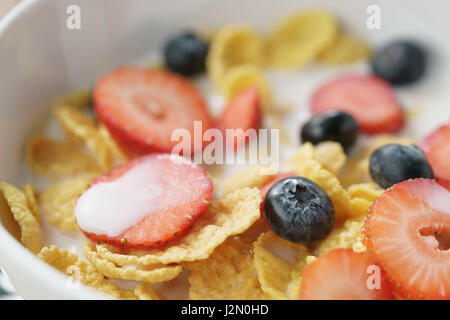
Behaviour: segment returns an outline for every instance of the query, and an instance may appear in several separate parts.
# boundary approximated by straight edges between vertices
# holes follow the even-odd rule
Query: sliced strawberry
[[[207,208],[207,204],[212,196],[213,186],[204,169],[179,156],[167,154],[153,154],[138,158],[122,166],[117,167],[108,175],[102,176],[94,180],[89,188],[81,196],[75,209],[75,214],[79,227],[90,240],[97,242],[107,243],[124,248],[130,248],[134,247],[147,249],[162,246],[183,236],[192,226],[196,219],[202,215]],[[119,217],[112,215],[108,217],[103,213],[111,211],[111,204],[106,201],[98,203],[106,198],[112,198],[108,190],[119,187],[124,189],[120,191],[124,199],[112,200],[116,204],[120,200],[120,206],[124,208],[123,215],[137,215],[137,211],[148,210],[142,219],[138,220],[136,224],[128,227],[118,235],[109,236],[110,222],[119,224],[123,222],[122,212],[118,213]],[[145,203],[136,204],[133,197],[127,196],[143,192]],[[92,230],[103,230],[106,232],[92,232]]]
[[[450,182],[436,182],[430,179],[415,179],[402,182],[387,190],[372,206],[363,228],[368,249],[385,269],[392,283],[394,292],[402,298],[413,299],[450,299]]]
[[[191,150],[198,151],[193,149],[194,131],[194,121],[201,121],[203,131],[213,126],[213,121],[208,112],[206,104],[199,91],[185,79],[167,71],[156,69],[148,69],[133,67],[127,67],[118,69],[100,79],[93,92],[94,108],[99,120],[105,124],[112,136],[125,151],[132,155],[146,154],[153,152],[171,152],[173,147],[180,142],[170,138],[175,129],[187,129],[191,136]],[[188,149],[183,151],[188,153]]]
[[[219,128],[223,130],[226,137],[226,129],[233,129],[235,135],[233,139],[226,139],[226,146],[228,150],[236,150],[249,141],[248,136],[246,136],[245,131],[249,129],[259,129],[261,125],[260,96],[258,88],[253,86],[246,89],[233,98],[226,107],[218,122]]]
[[[361,129],[368,134],[374,134],[399,131],[404,123],[404,115],[398,101],[390,84],[380,78],[373,76],[353,75],[340,77],[329,82],[319,88],[314,94],[312,98],[311,110],[314,115],[322,113],[328,110],[335,109],[350,113],[356,120],[359,124]]]
[[[259,187],[261,194],[262,198],[261,207],[260,205],[261,213],[262,218],[263,216],[263,212],[264,200],[265,196],[269,190],[274,184],[283,179],[294,176],[298,176],[294,173],[288,172],[281,172],[265,183],[260,189]]]
[[[420,145],[426,154],[429,161],[432,167],[436,177],[449,181],[450,181],[450,121],[449,123],[439,128],[434,132],[430,135],[425,138]]]
[[[327,254],[320,257],[305,268],[302,276],[302,280],[299,298],[305,300],[391,300],[394,298],[388,281],[381,267],[377,266],[370,254],[366,252],[356,253],[351,249],[334,249]]]

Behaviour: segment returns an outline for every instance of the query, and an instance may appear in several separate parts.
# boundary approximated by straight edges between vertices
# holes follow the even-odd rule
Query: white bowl
[[[450,24],[446,16],[450,8],[447,0],[433,1],[433,5],[420,0],[398,1],[352,0],[306,1],[283,0],[273,1],[247,0],[236,1],[226,0],[135,0],[131,1],[115,0],[81,0],[74,2],[81,7],[81,30],[68,30],[66,26],[67,6],[74,4],[72,0],[54,0],[28,1],[24,0],[0,22],[0,152],[2,159],[0,166],[0,179],[19,184],[23,183],[21,164],[24,155],[23,147],[27,137],[39,128],[49,115],[49,104],[54,97],[72,90],[91,86],[99,76],[118,66],[130,63],[160,49],[163,42],[169,34],[190,27],[197,29],[218,26],[230,22],[249,22],[264,31],[290,11],[304,8],[319,7],[327,8],[338,15],[348,29],[366,39],[376,46],[396,37],[408,36],[418,38],[428,45],[432,54],[430,69],[427,78],[416,87],[402,90],[400,95],[419,108],[420,116],[413,119],[408,133],[419,138],[450,117],[450,82],[450,57],[447,37]],[[66,277],[41,261],[29,252],[0,225],[0,265],[6,272],[14,286],[24,298],[37,299],[87,299],[104,298],[104,296],[84,287],[75,290],[69,283]],[[381,30],[369,30],[366,26],[366,8],[373,3],[381,8]]]

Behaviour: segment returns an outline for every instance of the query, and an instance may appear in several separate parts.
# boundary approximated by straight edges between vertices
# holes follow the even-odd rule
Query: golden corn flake
[[[68,231],[74,231],[79,230],[75,220],[74,211],[79,195],[84,192],[91,182],[95,175],[91,174],[86,174],[51,186],[42,192],[39,201],[40,206],[47,217],[49,223],[58,226],[61,230]]]
[[[342,147],[340,143],[335,142],[331,141],[327,141],[318,144],[314,149],[315,159],[327,170],[333,174],[337,175],[345,164],[347,158]]]
[[[76,91],[71,93],[67,95],[62,96],[56,99],[53,104],[53,108],[58,108],[62,106],[64,107],[65,106],[81,110],[85,109],[89,107],[91,103],[91,96],[89,92],[85,90],[80,90],[82,91]]]
[[[270,36],[268,42],[268,50],[269,60],[272,65],[276,67],[292,69],[301,67],[315,59],[317,55],[333,41],[337,33],[337,23],[334,17],[328,13],[323,11],[310,11],[308,12],[294,13],[281,22],[275,29]]]
[[[351,198],[351,210],[349,213],[349,218],[362,216],[362,215],[366,214],[372,202],[372,201],[365,199],[366,198],[354,197],[356,198]]]
[[[21,231],[21,243],[32,252],[36,254],[42,249],[42,232],[38,221],[28,207],[27,200],[23,192],[12,185],[5,182],[0,182],[0,188],[12,214],[19,226]]]
[[[362,238],[361,229],[363,225],[364,216],[360,216],[360,217],[349,219],[344,222],[341,226],[335,226],[332,231],[328,234],[326,238],[321,241],[319,245],[314,252],[317,256],[323,255],[334,249],[341,248],[352,248],[353,246],[361,248],[357,251],[361,251],[362,242]]]
[[[43,136],[35,136],[28,140],[26,147],[26,157],[28,167],[34,172],[43,175],[67,175],[76,174],[82,172],[94,171],[99,170],[98,163],[77,145],[69,141],[61,141]]]
[[[317,260],[317,257],[315,256],[307,256],[305,260],[306,261],[306,265],[308,265],[312,263]]]
[[[264,59],[263,54],[263,41],[251,27],[246,25],[230,25],[222,28],[215,34],[210,45],[209,51],[206,62],[208,75],[218,89],[222,89],[222,82],[225,75],[232,67],[244,64],[250,64],[261,65]]]
[[[111,282],[102,274],[98,272],[94,266],[88,264],[87,262],[79,260],[79,258],[76,254],[64,249],[62,249],[52,244],[50,247],[44,247],[38,255],[39,258],[72,278],[73,280],[116,298],[136,300],[136,299],[147,300],[154,300],[159,298],[150,283],[141,283],[133,290],[129,290],[121,289]]]
[[[265,299],[269,298],[263,292],[258,281],[256,270],[253,263],[251,240],[241,237],[231,237],[216,249],[212,255],[207,259],[183,264],[183,266],[191,272],[189,277],[190,289],[190,298],[198,300],[241,299],[247,300],[254,299]]]
[[[25,196],[27,201],[27,205],[31,212],[39,223],[41,222],[41,215],[40,210],[38,204],[37,196],[37,192],[34,187],[30,184],[26,184],[23,189],[23,192]]]
[[[289,164],[294,171],[300,176],[311,180],[321,187],[328,195],[333,203],[336,219],[341,220],[349,216],[352,216],[351,198],[347,192],[342,186],[336,176],[331,173],[322,167],[320,163],[315,159],[314,148],[311,143],[305,143],[296,154],[289,162]]]
[[[372,202],[376,200],[383,194],[384,190],[379,187],[373,183],[365,183],[361,184],[353,184],[348,188],[348,192],[351,198],[351,204],[352,208],[351,215],[352,217],[356,217],[365,214],[368,210]]]
[[[144,281],[154,283],[168,281],[174,278],[182,271],[182,267],[178,265],[169,266],[163,265],[155,265],[150,268],[142,269],[135,266],[117,266],[112,262],[100,257],[96,251],[96,244],[86,239],[83,246],[84,255],[100,273],[109,278],[139,281]]]
[[[68,267],[75,264],[78,260],[78,256],[76,254],[64,249],[61,249],[54,245],[49,246],[51,247],[43,247],[41,251],[39,252],[38,256],[39,258],[62,272],[66,272]]]
[[[324,63],[331,65],[342,65],[354,63],[359,61],[368,59],[370,56],[370,50],[367,44],[362,40],[350,35],[340,33],[336,38],[319,56],[319,60]]]
[[[295,171],[299,171],[299,167],[305,162],[312,159],[315,159],[316,155],[315,154],[315,149],[313,145],[311,143],[307,142],[302,145],[292,158],[287,161],[287,166],[291,168],[291,169]]]
[[[222,196],[224,196],[239,189],[246,188],[261,187],[267,182],[275,176],[273,175],[262,175],[261,172],[262,167],[258,166],[254,166],[250,168],[229,177],[224,180],[221,188],[222,190]]]
[[[364,183],[360,184],[357,184],[351,185],[348,189],[349,194],[352,198],[357,197],[365,199],[370,201],[374,201],[378,199],[384,192],[384,190],[374,183]]]
[[[161,300],[161,298],[153,287],[153,286],[148,283],[145,283],[145,282],[140,284],[135,288],[134,293],[139,300]]]
[[[76,142],[84,144],[94,155],[101,169],[102,170],[107,172],[111,170],[112,166],[112,158],[109,150],[107,144],[104,143],[104,140],[100,134],[94,121],[87,116],[82,110],[65,105],[61,105],[54,108],[53,111],[55,116],[68,136]]]
[[[306,264],[305,259],[310,253],[306,246],[290,242],[279,237],[272,231],[261,234],[257,241],[253,243],[254,259],[254,263],[258,274],[258,278],[261,285],[262,290],[273,299],[295,299],[296,294],[291,295],[292,292],[298,291],[302,271]],[[279,256],[275,255],[272,251],[281,252],[287,255],[291,255],[294,257],[293,261],[283,259]]]
[[[121,290],[114,284],[109,281],[102,275],[95,270],[95,268],[84,261],[80,261],[77,255],[64,249],[59,248],[53,245],[49,247],[44,247],[38,255],[38,257],[47,263],[70,276],[75,280],[83,284],[106,294],[108,294],[118,298],[128,297],[132,291],[130,290]]]
[[[91,265],[84,261],[79,260],[74,264],[69,266],[66,270],[66,274],[76,281],[77,281],[87,286],[95,289],[101,292],[114,297],[124,299],[137,299],[134,290],[129,290],[121,289],[111,282],[104,276],[96,270],[94,266]]]
[[[231,67],[223,77],[221,83],[221,91],[227,100],[231,100],[242,91],[252,86],[256,86],[258,88],[260,96],[262,109],[265,113],[269,112],[271,105],[271,96],[269,84],[261,68],[251,64],[244,64]]]
[[[260,217],[252,226],[243,233],[241,235],[245,237],[253,240],[256,241],[257,239],[261,234],[269,231],[272,230],[266,219],[264,217]]]
[[[297,257],[294,268],[293,272],[291,274],[291,280],[288,285],[287,289],[289,297],[292,299],[298,299],[298,297],[302,280],[302,277],[303,271],[308,264],[311,263],[311,259],[316,257],[310,255],[306,255],[306,258],[303,254],[299,254]]]
[[[102,124],[100,124],[98,128],[98,131],[101,137],[108,148],[111,155],[113,159],[114,164],[119,165],[123,164],[129,161],[129,157],[123,152],[111,136],[109,132],[106,127]]]
[[[122,266],[134,264],[144,266],[148,266],[161,263],[166,264],[205,259],[211,255],[215,248],[224,242],[228,237],[242,233],[248,229],[260,216],[260,212],[261,194],[257,188],[246,188],[237,190],[225,196],[221,201],[211,202],[208,209],[199,221],[196,221],[191,231],[177,244],[167,248],[144,251],[132,251],[128,254],[123,254],[119,253],[113,247],[105,245],[97,245],[97,251],[100,257],[115,263],[117,265]]]

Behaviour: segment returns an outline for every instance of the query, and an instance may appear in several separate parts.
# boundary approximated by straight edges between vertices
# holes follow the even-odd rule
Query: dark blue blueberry
[[[390,44],[375,53],[371,63],[373,73],[395,85],[405,85],[410,84],[418,80],[425,73],[426,67],[426,55],[423,49],[418,44],[407,41],[398,41]]]
[[[355,120],[350,114],[339,111],[329,111],[313,117],[302,127],[301,134],[301,138],[302,142],[310,142],[313,144],[317,144],[324,141],[335,141],[340,143],[345,150],[347,150],[354,144],[357,139],[359,131],[358,123]]]
[[[371,155],[369,167],[372,179],[383,188],[388,188],[395,184],[409,179],[418,178],[434,178],[434,173],[423,151],[418,146],[414,145],[405,146],[396,144],[389,144],[379,148]]]
[[[195,76],[205,71],[205,62],[208,51],[208,44],[203,40],[199,38],[192,33],[188,32],[174,37],[167,42],[164,51],[164,55],[166,66],[173,72],[186,76]]]
[[[276,234],[287,240],[298,243],[311,243],[323,239],[330,231],[333,226],[335,217],[333,205],[327,194],[317,185],[313,182],[303,177],[290,177],[279,181],[270,188],[264,200],[264,215],[268,223]]]

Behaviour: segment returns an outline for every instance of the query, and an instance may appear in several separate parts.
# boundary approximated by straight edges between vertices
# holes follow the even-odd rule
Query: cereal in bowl
[[[448,124],[443,126],[420,142],[398,132],[408,126],[404,102],[396,95],[396,84],[416,81],[425,70],[414,70],[414,77],[402,68],[420,68],[421,47],[402,42],[393,45],[405,56],[389,59],[389,47],[373,51],[365,41],[342,29],[336,17],[325,11],[313,10],[291,14],[265,34],[247,24],[227,24],[206,37],[200,33],[186,32],[172,38],[163,49],[163,63],[155,67],[132,65],[118,68],[98,79],[92,92],[78,91],[56,99],[52,108],[52,121],[59,128],[59,134],[34,133],[26,144],[25,155],[30,181],[22,190],[6,182],[1,183],[2,223],[22,244],[39,258],[68,276],[72,285],[87,286],[118,299],[150,300],[165,299],[392,299],[397,298],[446,299],[450,297],[449,264],[448,242],[450,193],[446,168],[449,164]],[[286,95],[283,77],[291,81],[298,72],[335,72],[334,68],[366,63],[370,59],[372,72],[354,72],[317,83],[307,97],[309,105],[300,106],[301,99],[296,90]],[[282,150],[276,142],[257,147],[260,161],[262,150],[278,156],[278,169],[261,161],[241,167],[230,157],[243,153],[245,160],[251,159],[252,146],[270,130],[277,130]],[[373,291],[367,285],[367,267],[380,267],[380,287]],[[295,125],[295,137],[300,138],[300,145],[293,138],[292,122],[301,111],[307,116]],[[213,115],[210,105],[218,95],[223,109]],[[220,153],[226,161],[210,163],[203,161],[205,154],[217,160]],[[213,85],[205,89],[198,82],[199,78]],[[227,130],[232,132],[232,140],[228,141]]]

